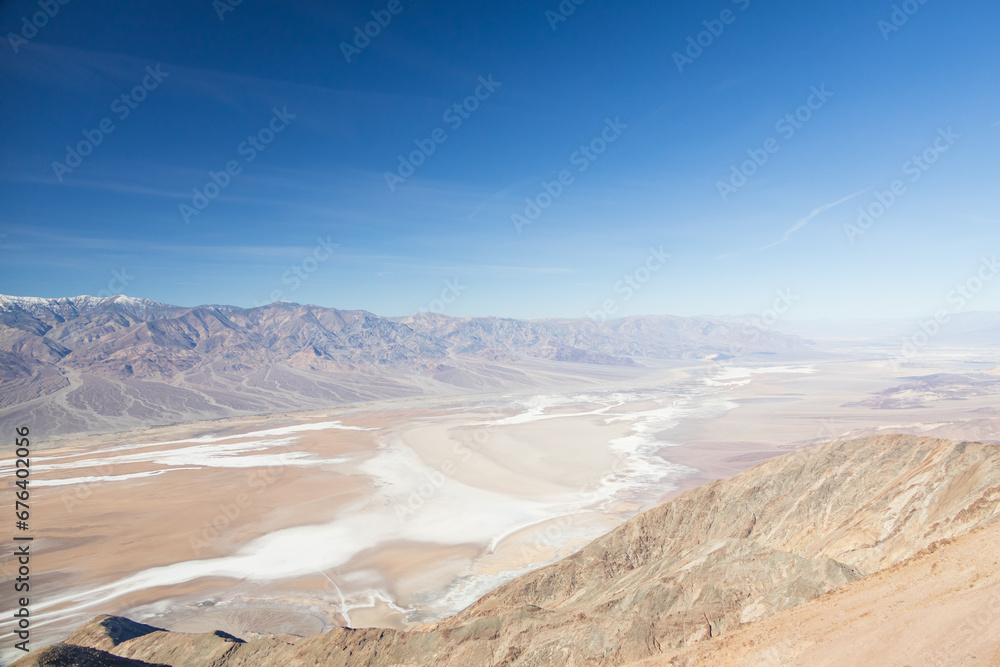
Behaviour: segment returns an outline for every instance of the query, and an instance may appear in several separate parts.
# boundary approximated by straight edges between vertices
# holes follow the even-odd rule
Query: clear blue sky
[[[46,18],[36,1],[7,0],[0,10],[0,293],[49,297],[116,292],[184,305],[226,303],[247,306],[277,299],[400,315],[435,308],[451,315],[584,316],[611,301],[616,314],[758,314],[786,287],[798,297],[788,317],[916,317],[949,307],[948,293],[980,272],[982,258],[1000,254],[1000,39],[1000,7],[994,2],[929,0],[893,28],[893,2],[720,0],[688,3],[587,1],[559,21],[557,0],[545,2],[287,2],[186,0],[152,3],[71,0]],[[898,178],[906,189],[852,244],[845,228]],[[568,184],[532,224],[516,229],[512,219],[564,172]],[[231,161],[238,172],[196,216],[180,210]],[[403,183],[385,176],[434,132],[442,142]],[[747,150],[768,160],[724,201],[718,185],[749,157]],[[964,306],[968,310],[1000,309],[1000,275]],[[374,12],[386,23],[363,49],[343,51]],[[282,130],[260,152],[244,142],[271,124]],[[101,142],[77,164],[65,147],[88,142],[84,132]],[[651,246],[672,255],[665,267],[647,274]],[[814,107],[797,127],[777,122],[809,101]],[[925,170],[907,162],[929,149],[936,161]],[[604,134],[591,157],[576,152]],[[317,238],[338,245],[330,257]],[[445,281],[458,281],[454,300]]]

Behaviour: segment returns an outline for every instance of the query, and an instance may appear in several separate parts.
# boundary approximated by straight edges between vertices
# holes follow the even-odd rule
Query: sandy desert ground
[[[970,395],[961,400],[928,400],[923,407],[891,410],[858,403],[915,375],[994,370],[998,361],[959,350],[924,357],[902,370],[874,351],[762,366],[737,362],[675,364],[652,370],[639,379],[616,379],[557,390],[385,402],[318,412],[214,421],[70,441],[36,454],[33,464],[36,586],[34,643],[53,642],[98,613],[118,614],[179,631],[224,630],[240,636],[256,633],[316,634],[335,625],[403,628],[457,612],[503,582],[570,553],[636,513],[686,489],[736,473],[782,453],[839,436],[895,431],[982,441],[1000,441],[995,395]]]

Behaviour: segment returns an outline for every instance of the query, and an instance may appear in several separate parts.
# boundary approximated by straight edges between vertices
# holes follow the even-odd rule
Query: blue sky
[[[1000,43],[995,34],[1000,6],[990,2],[915,0],[894,18],[893,2],[714,1],[687,3],[585,1],[558,21],[559,2],[307,2],[178,0],[158,4],[71,0],[41,19],[39,2],[7,1],[0,10],[0,293],[49,297],[116,292],[184,305],[221,302],[250,307],[275,299],[400,315],[434,309],[456,316],[583,317],[611,306],[612,316],[654,313],[686,315],[760,313],[786,288],[797,296],[788,318],[919,317],[950,306],[948,294],[981,272],[984,259],[999,253]],[[1000,309],[1000,280],[986,281],[963,309]],[[897,179],[901,194],[859,234],[858,207],[872,208]],[[566,185],[531,224],[514,225],[546,191],[563,174]],[[361,49],[343,50],[374,13],[386,23]],[[722,195],[718,186],[755,154],[746,182]],[[70,171],[66,148],[101,139]],[[400,157],[421,149],[425,148],[413,173],[397,171]],[[196,199],[214,174],[225,185],[210,202]],[[665,264],[651,258],[651,249],[671,255]],[[927,151],[933,165],[910,162]],[[387,184],[387,171],[409,176]]]

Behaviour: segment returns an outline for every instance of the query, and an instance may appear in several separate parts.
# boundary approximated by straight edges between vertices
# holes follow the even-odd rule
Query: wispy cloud
[[[251,261],[272,260],[281,261],[298,259],[312,251],[310,245],[240,245],[225,243],[209,245],[177,244],[111,237],[78,235],[67,235],[64,231],[14,225],[6,227],[21,240],[22,247],[30,248],[45,244],[58,243],[60,247],[78,251],[84,249],[92,253],[102,252],[132,254],[154,253],[161,255],[187,256],[192,255],[207,255],[214,259],[228,258]],[[33,261],[37,258],[25,258]]]
[[[489,206],[531,183],[536,181],[532,178],[530,179],[522,179],[507,186],[494,194],[488,199],[479,205],[472,213],[468,215],[468,221],[471,221],[485,210]]]
[[[365,254],[345,254],[340,259],[341,263],[350,262],[358,262],[368,265],[375,263],[380,264],[384,268],[408,269],[412,271],[417,271],[438,274],[470,275],[475,274],[511,276],[526,275],[568,275],[578,273],[577,269],[551,266],[498,265],[488,264],[465,265],[431,261],[416,261],[412,258],[389,255]],[[389,271],[385,274],[390,275],[395,272]]]
[[[748,249],[727,253],[720,255],[715,258],[717,260],[727,259],[748,254],[761,252],[785,243],[789,241],[791,236],[806,226],[814,219],[829,210],[836,207],[869,191],[871,188],[867,188],[837,201],[823,205],[813,210],[806,216],[797,221],[790,227],[785,232],[780,239],[772,243],[759,248]]]

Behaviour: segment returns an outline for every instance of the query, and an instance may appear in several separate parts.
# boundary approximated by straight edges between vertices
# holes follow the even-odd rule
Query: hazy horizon
[[[277,304],[330,309],[343,311],[367,312],[379,317],[390,318],[402,318],[425,314],[440,315],[456,319],[475,318],[486,319],[490,318],[523,320],[527,321],[552,319],[581,320],[596,319],[586,316],[573,318],[556,316],[535,318],[510,316],[491,313],[474,313],[466,315],[455,315],[430,311],[420,311],[405,313],[384,313],[365,308],[345,308],[335,305],[327,305],[289,300],[275,301],[267,304],[244,306],[219,302],[185,303],[170,303],[158,301],[139,295],[113,294],[100,296],[96,295],[48,296],[0,294],[0,298],[9,297],[24,299],[44,299],[51,300],[85,298],[109,299],[124,297],[150,301],[164,305],[182,308],[193,308],[221,306],[251,309]],[[873,318],[807,318],[787,317],[783,315],[772,325],[776,329],[781,329],[785,326],[830,324],[845,327],[885,324],[903,324],[912,323],[915,318],[897,317]],[[694,319],[742,320],[749,318],[761,318],[761,313],[699,313],[688,315],[680,315],[676,313],[652,312],[642,312],[628,315],[614,315],[598,321],[613,321],[631,318],[674,317]],[[1000,315],[1000,310],[970,310],[959,313],[966,316],[989,315]],[[773,310],[773,305],[764,310]]]

